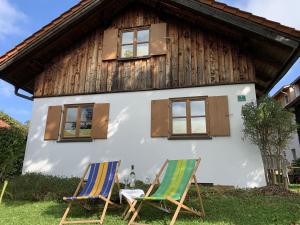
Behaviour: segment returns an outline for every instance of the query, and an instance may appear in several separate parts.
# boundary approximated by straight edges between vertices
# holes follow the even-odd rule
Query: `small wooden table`
[[[124,219],[124,220],[128,219],[129,216],[131,212],[133,212],[136,210],[131,210],[129,209],[134,209],[134,205],[135,206],[137,201],[134,199],[138,197],[143,197],[145,194],[143,190],[141,189],[121,189],[119,193],[120,197],[120,204],[122,200],[123,195],[126,200],[128,204],[124,212],[123,212],[122,216]]]

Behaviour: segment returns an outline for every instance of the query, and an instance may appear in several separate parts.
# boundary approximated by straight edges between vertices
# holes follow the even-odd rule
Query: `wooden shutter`
[[[151,137],[168,137],[169,133],[169,101],[168,99],[165,99],[161,100],[152,100],[151,105]]]
[[[213,97],[208,97],[208,110],[209,130],[209,134],[212,136],[230,136],[229,112],[228,107],[228,97],[226,96],[211,96]]]
[[[108,128],[109,116],[109,103],[104,103],[102,104],[94,104],[92,122],[92,138],[97,139],[107,139]]]
[[[60,124],[61,122],[62,106],[49,106],[48,109],[48,111],[46,125],[44,136],[44,140],[57,140],[59,136]]]
[[[109,60],[116,59],[117,57],[118,43],[117,45],[118,39],[118,29],[108,29],[104,31],[103,44],[103,48],[102,59],[105,60]]]
[[[150,33],[150,54],[153,55],[159,55],[166,54],[167,50],[166,35],[167,37],[167,27],[166,23],[160,23],[156,24],[151,24]]]

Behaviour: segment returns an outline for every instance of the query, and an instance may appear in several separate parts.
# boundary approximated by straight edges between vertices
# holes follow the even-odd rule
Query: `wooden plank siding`
[[[103,33],[108,27],[98,29],[94,31],[68,49],[62,49],[61,53],[51,60],[42,73],[35,78],[34,97],[69,95],[95,93],[144,90],[189,87],[208,85],[229,84],[255,81],[255,72],[252,58],[245,50],[241,48],[234,42],[216,34],[208,32],[194,25],[173,17],[163,16],[163,18],[152,11],[141,7],[127,10],[111,21],[110,26],[112,28],[124,29],[139,26],[149,26],[154,23],[167,23],[167,54],[163,55],[140,59],[123,61],[117,60],[102,61],[103,37]]]

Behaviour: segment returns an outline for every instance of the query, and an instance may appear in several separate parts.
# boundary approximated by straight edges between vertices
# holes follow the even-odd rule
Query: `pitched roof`
[[[197,0],[202,3],[203,3],[212,7],[223,11],[248,20],[273,29],[290,35],[295,37],[300,38],[300,31],[296,30],[296,29],[285,26],[277,22],[272,21],[265,18],[254,15],[250,13],[228,5],[223,3],[218,2],[214,0]],[[43,27],[41,29],[34,33],[19,44],[10,50],[0,57],[0,64],[4,63],[6,60],[22,51],[25,47],[29,45],[44,35],[49,31],[54,28],[59,24],[63,22],[66,18],[78,12],[94,1],[97,0],[81,0],[80,2]]]
[[[267,19],[263,17],[257,16],[245,11],[239,9],[228,5],[223,3],[218,2],[214,0],[197,0],[205,4],[209,5],[213,7],[221,10],[228,13],[250,20],[254,22],[284,33],[291,35],[291,36],[300,37],[300,31],[295,29]]]
[[[41,73],[49,61],[58,54],[58,50],[67,48],[93,30],[100,26],[104,27],[108,25],[109,21],[129,4],[136,3],[140,3],[156,9],[163,14],[168,13],[186,20],[198,23],[205,29],[219,33],[233,39],[246,46],[253,56],[256,74],[256,89],[259,96],[267,92],[279,81],[300,56],[300,32],[294,29],[227,5],[213,0],[124,0],[81,0],[79,3],[39,30],[2,56],[0,56],[0,78],[30,93],[34,93],[34,78],[37,74]]]

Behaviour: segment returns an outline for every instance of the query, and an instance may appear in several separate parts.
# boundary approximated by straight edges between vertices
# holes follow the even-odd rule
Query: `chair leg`
[[[129,209],[126,214],[124,218],[124,220],[127,220],[130,215],[130,214],[135,212],[135,206],[137,203],[137,201],[135,201],[132,203],[131,204],[128,200],[129,208]]]
[[[128,213],[130,209],[130,206],[128,205],[127,204],[126,208],[122,214],[122,216],[120,216],[124,219],[122,220],[125,220],[125,217]]]
[[[61,220],[59,224],[60,225],[64,224],[64,222],[71,208],[72,204],[72,203],[71,201],[68,205],[67,209],[65,211]]]
[[[100,224],[102,224],[104,220],[105,216],[109,203],[109,201],[106,201],[105,204],[102,214],[100,220]]]
[[[177,207],[176,211],[175,212],[171,221],[170,225],[174,225],[175,223],[181,208],[181,204],[180,203]]]
[[[133,214],[133,215],[128,224],[129,225],[131,225],[135,220],[138,215],[138,214],[142,207],[143,203],[142,201],[140,204]]]
[[[195,174],[194,177],[194,181],[196,186],[196,190],[198,197],[201,209],[202,215],[204,218],[205,216],[205,212],[202,199],[200,189],[198,185],[198,184]]]

